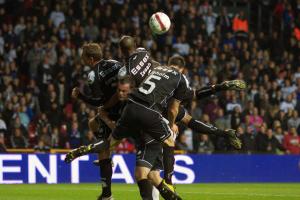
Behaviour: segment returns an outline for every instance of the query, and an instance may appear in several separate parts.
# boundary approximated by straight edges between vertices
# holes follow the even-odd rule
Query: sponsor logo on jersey
[[[151,73],[157,75],[166,79],[169,79],[169,77],[166,73],[162,73],[157,71],[154,71]]]
[[[131,73],[134,75],[135,75],[143,68],[145,64],[149,59],[150,55],[149,57],[149,54],[146,54],[143,58],[138,64],[138,65],[131,69]],[[149,67],[152,65],[149,63],[150,65]]]

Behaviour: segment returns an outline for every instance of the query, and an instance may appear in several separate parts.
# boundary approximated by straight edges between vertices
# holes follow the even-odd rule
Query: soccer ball
[[[149,21],[149,25],[152,32],[159,35],[166,33],[169,29],[171,24],[171,22],[168,16],[164,13],[160,12],[155,12],[151,17]]]

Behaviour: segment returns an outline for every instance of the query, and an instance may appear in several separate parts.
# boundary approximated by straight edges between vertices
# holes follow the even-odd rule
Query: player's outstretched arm
[[[220,91],[229,90],[242,90],[246,89],[246,83],[242,80],[233,80],[229,81],[225,81],[220,84],[217,84],[209,86],[204,87],[199,89],[195,91],[195,95],[197,99],[204,98],[214,94]]]

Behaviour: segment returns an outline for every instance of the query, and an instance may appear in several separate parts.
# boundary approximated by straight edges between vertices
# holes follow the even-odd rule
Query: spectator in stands
[[[16,115],[15,119],[13,119],[11,128],[15,128],[16,130],[16,128],[20,129],[21,132],[23,136],[27,136],[28,134],[27,129],[21,122],[20,118],[17,116]]]
[[[212,10],[211,6],[210,8],[208,8],[207,12],[204,16],[203,14],[203,19],[205,23],[206,27],[206,30],[209,37],[215,30],[215,26],[217,18],[216,17]]]
[[[69,140],[70,141],[67,129],[67,124],[65,123],[63,123],[60,128],[59,142],[59,148],[70,148],[70,144]]]
[[[91,41],[96,41],[99,36],[99,31],[98,27],[94,24],[94,22],[93,18],[89,18],[88,21],[88,25],[85,26],[84,30],[88,40]]]
[[[224,115],[224,111],[223,109],[219,109],[217,113],[217,117],[214,123],[214,125],[220,129],[225,130],[231,128],[230,120],[229,117],[225,116]]]
[[[221,109],[220,105],[219,107],[219,102],[217,97],[215,95],[204,108],[203,111],[203,112],[208,115],[211,121],[215,121],[215,120],[217,117],[217,113],[219,109]]]
[[[209,135],[203,134],[202,133],[201,138],[198,149],[198,153],[202,153],[211,154],[214,150],[214,146],[212,142],[210,140],[208,136]]]
[[[69,133],[70,143],[70,147],[73,149],[79,147],[81,144],[81,134],[78,129],[78,122],[75,121],[72,123],[72,127],[70,132]]]
[[[256,144],[255,140],[254,129],[249,126],[247,128],[246,126],[246,131],[244,133],[244,129],[241,127],[238,128],[238,134],[240,135],[240,139],[241,139],[243,145],[242,146],[242,151],[249,154],[252,153],[256,152]]]
[[[19,108],[18,106],[18,109],[17,114],[20,119],[22,125],[27,129],[28,125],[29,125],[30,119],[27,113],[26,112],[27,108],[26,110],[26,106],[21,106],[21,104]]]
[[[185,152],[189,152],[190,150],[188,147],[187,143],[186,142],[186,138],[185,134],[180,134],[178,140],[176,141],[175,148],[177,150],[181,150]]]
[[[266,128],[267,130],[266,124],[262,124],[258,132],[255,137],[255,141],[256,149],[258,152],[262,153],[266,152],[266,145],[267,147],[266,140],[267,137],[266,132]]]
[[[298,116],[298,112],[297,110],[293,110],[292,117],[288,119],[288,128],[291,129],[293,127],[297,129],[298,129],[298,128],[300,124],[300,118]]]
[[[297,133],[296,128],[292,127],[290,130],[289,134],[285,135],[284,138],[283,142],[284,148],[289,152],[287,153],[294,154],[300,154],[300,137]]]
[[[193,100],[191,104],[191,107],[190,112],[192,117],[196,119],[200,119],[200,118],[202,115],[202,111],[200,107],[199,108],[198,104],[196,100]]]
[[[239,106],[236,106],[233,110],[232,114],[231,115],[231,127],[232,129],[236,129],[241,125],[242,121],[242,116],[241,111]]]
[[[276,120],[280,121],[281,125],[281,126],[284,130],[288,130],[286,113],[282,110],[281,110],[276,114],[275,119]]]
[[[130,140],[126,138],[124,139],[123,139],[121,143],[115,148],[115,152],[118,153],[135,153],[135,147],[131,140]]]
[[[40,140],[44,141],[43,142],[46,146],[50,146],[51,144],[51,134],[50,130],[46,127],[42,127],[41,132],[38,133],[38,138],[36,139]]]
[[[0,133],[6,133],[7,129],[7,126],[5,122],[2,118],[2,114],[0,112]]]
[[[240,13],[234,17],[233,22],[233,28],[232,28],[235,33],[237,37],[241,37],[243,38],[247,37],[248,31],[249,31],[248,22],[243,11],[240,11]]]
[[[56,27],[57,27],[62,23],[65,21],[65,16],[63,12],[61,11],[60,4],[56,4],[55,9],[56,10],[53,10],[50,14],[50,19]]]
[[[275,154],[279,152],[280,151],[285,152],[285,150],[282,145],[273,134],[273,130],[272,129],[268,129],[266,133],[266,152],[268,153]]]
[[[285,99],[280,105],[280,109],[286,113],[290,107],[290,109],[293,109],[295,108],[295,102],[293,102],[292,95],[293,94],[289,94]]]
[[[283,98],[285,98],[290,94],[296,91],[297,88],[294,84],[293,86],[290,79],[285,79],[284,84],[284,88],[283,86],[281,90],[282,92]]]
[[[0,133],[0,153],[4,153],[7,152],[6,145],[5,146],[5,141],[4,134]]]
[[[283,140],[284,136],[283,130],[280,125],[274,126],[275,128],[274,127],[275,130],[274,135],[276,138],[280,143],[281,144],[283,144]]]
[[[28,144],[26,139],[22,133],[21,129],[19,128],[15,128],[14,131],[13,135],[11,135],[10,139],[12,148],[27,148],[28,146]]]
[[[224,33],[230,32],[232,29],[231,24],[231,20],[228,15],[228,13],[226,7],[222,7],[221,9],[221,13],[220,14],[217,18],[217,23],[221,28],[221,32]]]
[[[41,115],[37,122],[36,128],[39,135],[42,131],[42,129],[46,127],[47,128],[49,133],[52,131],[52,126],[49,121],[46,114],[45,113],[41,113]]]
[[[51,148],[57,148],[61,147],[59,145],[60,140],[59,142],[59,138],[60,136],[59,129],[56,125],[53,129],[53,130],[51,134]]]
[[[256,129],[256,131],[259,131],[261,126],[262,126],[263,122],[263,118],[259,115],[258,110],[256,107],[253,110],[253,114],[249,116],[250,124],[250,125],[254,125]]]
[[[36,153],[46,153],[50,151],[50,147],[46,145],[45,145],[43,140],[40,140],[38,143],[38,145],[34,146],[34,149]]]
[[[226,110],[229,114],[230,113],[236,108],[234,107],[238,107],[240,111],[241,109],[242,111],[242,108],[240,104],[237,99],[236,95],[232,95],[231,98],[230,103],[229,101],[226,106]]]

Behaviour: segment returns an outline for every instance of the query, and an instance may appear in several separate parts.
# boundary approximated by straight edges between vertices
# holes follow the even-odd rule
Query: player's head
[[[178,55],[173,55],[175,56],[170,57],[168,61],[168,66],[175,67],[179,69],[180,71],[184,71],[183,70],[185,67],[185,60],[182,56]]]
[[[82,53],[81,57],[83,64],[90,66],[93,66],[102,59],[102,50],[99,44],[95,43],[86,43],[88,44],[84,44],[82,48]]]
[[[136,49],[136,45],[133,37],[125,35],[120,39],[119,44],[122,54],[126,57],[129,57],[135,50]]]
[[[133,88],[134,88],[134,84],[131,77],[127,76],[126,76],[119,79],[118,84],[117,92],[118,96],[118,99],[121,101],[127,100],[129,92],[130,94]]]

